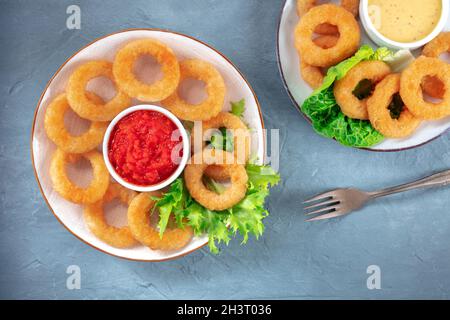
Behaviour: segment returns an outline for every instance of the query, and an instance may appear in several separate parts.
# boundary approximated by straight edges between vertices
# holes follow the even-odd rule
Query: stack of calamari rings
[[[210,63],[197,59],[179,61],[171,48],[157,40],[151,39],[140,39],[128,43],[117,51],[114,62],[104,61],[93,61],[87,62],[76,68],[70,77],[65,92],[56,97],[47,107],[45,117],[45,129],[48,137],[58,147],[52,156],[50,167],[50,174],[54,189],[64,199],[83,206],[83,217],[87,227],[97,238],[111,246],[118,248],[128,248],[143,245],[155,250],[178,250],[187,245],[193,236],[193,230],[187,225],[180,229],[174,221],[169,221],[169,225],[161,238],[152,215],[155,204],[154,197],[161,196],[161,192],[140,193],[127,189],[112,181],[98,147],[102,143],[105,132],[110,121],[123,110],[131,106],[134,99],[144,102],[158,102],[182,120],[202,122],[201,132],[192,132],[193,141],[197,133],[202,138],[212,129],[226,128],[238,132],[233,136],[235,150],[245,150],[239,158],[236,152],[227,152],[208,148],[207,144],[202,142],[197,152],[186,168],[184,175],[186,185],[192,197],[202,205],[211,210],[223,210],[229,208],[244,198],[247,188],[247,177],[245,165],[249,158],[250,136],[249,130],[240,118],[228,112],[222,111],[226,92],[225,82],[217,69]],[[135,61],[142,55],[152,56],[161,66],[163,78],[150,84],[141,81],[134,72]],[[182,81],[189,77],[205,83],[207,98],[199,104],[191,104],[179,95],[178,89]],[[80,187],[70,179],[65,166],[82,158],[87,159],[91,164],[93,177],[87,187]],[[105,205],[115,199],[127,206],[128,225],[121,227],[110,225],[106,218]],[[94,93],[86,90],[88,82],[97,77],[108,77],[115,85],[116,93],[113,98],[106,102]],[[69,108],[81,118],[91,121],[89,128],[80,135],[72,135],[65,126],[64,117]],[[231,185],[224,193],[218,194],[206,188],[202,181],[203,173],[219,181],[229,181]]]

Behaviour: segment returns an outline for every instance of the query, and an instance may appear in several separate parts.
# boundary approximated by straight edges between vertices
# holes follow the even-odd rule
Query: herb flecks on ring
[[[390,115],[392,119],[398,120],[403,110],[405,105],[399,93],[395,93],[393,97],[391,102],[388,107],[389,112],[390,110]]]
[[[363,100],[371,96],[375,88],[375,84],[370,80],[368,79],[364,79],[360,81],[352,92],[352,94],[360,100]]]

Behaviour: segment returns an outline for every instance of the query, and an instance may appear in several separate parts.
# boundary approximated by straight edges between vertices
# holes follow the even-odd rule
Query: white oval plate
[[[224,78],[227,88],[224,110],[229,110],[231,101],[237,101],[244,98],[246,102],[245,120],[252,130],[254,144],[252,152],[260,159],[264,159],[264,139],[263,130],[264,126],[257,97],[247,81],[240,72],[223,54],[209,46],[193,38],[180,34],[163,30],[147,29],[136,29],[123,31],[109,35],[94,41],[73,55],[61,66],[48,83],[39,100],[34,117],[31,135],[31,155],[36,177],[45,200],[57,219],[73,234],[81,240],[100,251],[122,258],[141,261],[161,261],[176,258],[190,253],[207,244],[207,236],[195,237],[184,249],[174,252],[156,251],[143,246],[127,249],[120,249],[112,247],[97,239],[86,227],[82,218],[82,207],[67,201],[59,196],[53,189],[49,174],[50,158],[55,149],[55,145],[47,138],[44,128],[44,117],[46,108],[53,98],[64,91],[68,78],[78,65],[91,60],[102,59],[113,61],[117,49],[121,47],[130,41],[143,38],[151,38],[159,40],[172,48],[179,59],[196,58],[205,60],[213,64],[217,68]],[[104,97],[110,97],[115,93],[100,80],[95,80],[88,84],[88,89]],[[123,225],[126,221],[125,208],[119,209],[114,208],[108,218],[109,222],[116,225]],[[71,113],[66,122],[71,130],[80,130],[80,119]],[[77,181],[86,180],[91,173],[89,166],[80,166],[77,172]]]
[[[296,10],[296,0],[287,0],[282,9],[278,27],[277,44],[277,52],[279,68],[285,87],[293,103],[300,112],[300,106],[303,102],[313,91],[300,76],[299,61],[298,55],[294,45],[294,30],[299,20]],[[378,151],[399,151],[413,148],[421,146],[437,138],[450,129],[450,117],[436,121],[424,121],[411,137],[403,139],[386,139],[381,143],[365,150]],[[365,34],[364,29],[361,24],[362,38],[362,43],[370,44],[374,48],[378,47]],[[446,30],[450,30],[450,19],[446,26]],[[420,50],[416,52],[419,54]]]

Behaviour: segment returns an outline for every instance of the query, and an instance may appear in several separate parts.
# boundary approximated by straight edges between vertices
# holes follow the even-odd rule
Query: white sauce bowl
[[[108,127],[104,136],[102,148],[103,148],[103,155],[106,166],[110,174],[118,183],[127,188],[140,192],[149,192],[162,189],[169,185],[182,174],[190,155],[190,141],[186,130],[178,118],[168,110],[158,106],[152,105],[140,105],[128,108],[117,115],[111,122]],[[169,118],[177,127],[182,138],[183,148],[183,154],[178,167],[174,173],[168,178],[157,184],[148,186],[135,185],[124,180],[114,169],[109,159],[108,152],[110,136],[117,123],[123,118],[129,114],[140,110],[146,110],[159,112]]]
[[[375,27],[370,18],[369,13],[369,5],[368,0],[360,0],[360,18],[363,26],[371,40],[380,46],[383,46],[394,49],[403,49],[414,50],[419,48],[423,46],[432,40],[442,32],[446,25],[449,17],[449,10],[450,0],[442,0],[442,10],[440,19],[434,30],[426,37],[420,40],[415,42],[407,43],[397,42],[390,39],[381,34]]]

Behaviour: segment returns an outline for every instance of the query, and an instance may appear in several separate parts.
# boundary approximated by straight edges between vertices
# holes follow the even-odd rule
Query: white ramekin
[[[389,39],[383,35],[376,29],[371,20],[369,16],[369,9],[368,0],[360,0],[360,18],[364,28],[371,39],[377,44],[381,46],[385,46],[394,49],[405,49],[414,50],[425,45],[437,36],[446,26],[449,15],[449,0],[442,0],[442,11],[440,19],[434,30],[425,38],[415,42],[407,43],[403,43],[394,41]]]
[[[127,188],[140,192],[149,192],[159,190],[167,186],[180,176],[186,166],[190,153],[190,141],[186,130],[178,118],[168,110],[158,106],[152,105],[138,105],[133,107],[128,108],[117,115],[111,122],[108,127],[104,136],[103,145],[103,155],[105,163],[109,172],[118,183]],[[118,121],[120,120],[129,114],[141,110],[147,110],[159,112],[169,118],[178,128],[182,138],[183,148],[183,154],[179,165],[175,172],[167,179],[157,184],[148,186],[135,185],[126,181],[115,171],[110,162],[108,155],[108,147],[111,133]]]

